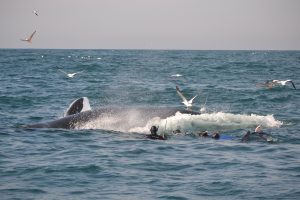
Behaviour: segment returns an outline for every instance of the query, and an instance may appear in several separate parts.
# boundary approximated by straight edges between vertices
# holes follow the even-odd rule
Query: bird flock
[[[287,83],[291,83],[294,89],[296,89],[296,87],[292,80],[267,80],[266,82],[257,84],[256,86],[261,87],[265,87],[269,89],[272,89],[273,87],[280,86],[286,86]],[[176,91],[179,96],[182,100],[182,103],[187,107],[185,108],[189,109],[192,107],[193,103],[193,100],[199,95],[196,95],[192,98],[189,100],[184,96],[182,92],[179,88],[180,87],[176,86]],[[69,78],[74,78],[74,76],[78,74],[84,72],[82,71],[81,71],[73,73],[68,73],[60,69],[57,69],[64,74]],[[21,39],[21,41],[31,43],[33,38],[36,33],[36,30],[34,30],[30,36],[25,38],[26,39]],[[174,77],[178,78],[184,76],[180,74],[173,74],[172,77]],[[37,17],[39,16],[38,12],[35,10],[33,10],[32,13]],[[207,99],[207,97],[205,102],[204,107],[201,108],[201,111],[205,111],[205,106]]]
[[[68,78],[74,78],[74,76],[78,74],[84,72],[82,71],[81,71],[73,73],[68,73],[60,69],[59,70],[59,71],[66,75]],[[37,31],[35,29],[32,34],[28,37],[24,38],[26,39],[21,39],[21,41],[25,42],[32,43],[32,40]],[[32,12],[37,18],[39,15],[39,13],[35,10],[33,10]]]
[[[296,87],[292,80],[268,80],[263,83],[256,84],[257,87],[264,87],[268,89],[271,89],[277,87],[284,87],[288,84],[286,83],[290,83],[295,90],[296,88]],[[180,90],[178,86],[176,86],[176,91],[179,96],[182,100],[182,104],[184,104],[187,110],[191,109],[193,105],[193,100],[199,95],[196,95],[192,98],[189,100],[184,96],[182,91]],[[200,112],[203,113],[207,112],[206,111],[206,109],[207,97],[204,104],[200,109]],[[177,77],[181,77],[182,75],[180,76],[175,76]],[[174,77],[174,75],[170,75],[173,77]]]

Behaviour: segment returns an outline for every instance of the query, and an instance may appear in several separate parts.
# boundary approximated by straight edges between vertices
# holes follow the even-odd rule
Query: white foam
[[[162,121],[160,125],[167,124],[164,126],[166,130],[159,130],[161,131],[170,132],[174,130],[179,129],[183,132],[193,131],[224,131],[241,129],[250,128],[255,128],[259,123],[264,128],[272,128],[281,126],[283,123],[275,119],[273,115],[262,116],[254,114],[249,115],[245,114],[236,114],[220,112],[214,113],[207,113],[199,115],[193,115],[177,113],[176,115],[168,118]]]
[[[173,116],[163,119],[156,117],[149,120],[144,125],[138,125],[140,121],[136,114],[129,115],[125,118],[121,116],[113,115],[103,115],[98,118],[97,119],[84,124],[78,124],[77,127],[79,129],[101,129],[117,131],[124,132],[136,132],[141,133],[148,134],[151,126],[159,126],[159,134],[164,133],[162,132],[169,133],[179,128],[181,132],[210,131],[224,131],[242,129],[253,129],[259,124],[264,128],[273,128],[280,127],[283,123],[275,119],[273,115],[262,116],[254,114],[236,114],[220,112],[211,113],[207,113],[199,115],[182,114],[178,112],[175,116]]]

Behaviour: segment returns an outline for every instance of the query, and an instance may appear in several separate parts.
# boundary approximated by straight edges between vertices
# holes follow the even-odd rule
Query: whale
[[[181,108],[177,107],[162,107],[158,106],[154,107],[137,107],[127,106],[129,107],[122,106],[104,107],[93,109],[92,110],[87,97],[80,97],[72,102],[69,107],[66,111],[63,117],[56,119],[52,121],[43,122],[35,124],[30,124],[23,127],[28,128],[46,128],[69,129],[81,129],[82,127],[87,128],[94,128],[91,124],[96,123],[101,124],[95,127],[101,129],[107,129],[108,125],[110,128],[108,129],[113,129],[112,126],[121,126],[127,130],[134,126],[134,127],[145,126],[153,119],[156,118],[165,119],[172,116],[175,116],[178,112],[182,114],[200,115],[200,112],[195,111]]]

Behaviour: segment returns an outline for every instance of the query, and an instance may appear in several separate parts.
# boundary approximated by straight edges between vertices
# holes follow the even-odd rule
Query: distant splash
[[[125,119],[121,117],[115,116],[102,116],[97,119],[81,125],[79,123],[76,127],[76,129],[100,129],[116,131],[123,132],[135,132],[145,134],[149,133],[150,127],[154,125],[159,127],[158,133],[170,133],[178,128],[181,132],[185,132],[210,131],[227,131],[241,129],[254,129],[259,123],[264,128],[276,128],[280,127],[283,123],[275,119],[273,115],[262,116],[254,114],[249,115],[245,114],[236,114],[220,112],[211,113],[207,113],[199,115],[182,114],[178,112],[175,116],[172,116],[165,119],[162,119],[158,117],[155,117],[147,121],[147,123],[143,126],[137,126],[139,119],[133,116],[129,116]]]

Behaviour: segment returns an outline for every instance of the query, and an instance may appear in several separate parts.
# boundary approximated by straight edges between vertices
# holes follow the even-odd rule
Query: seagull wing
[[[36,33],[36,29],[30,36],[28,40],[31,41],[31,40],[35,34]]]
[[[188,102],[186,98],[184,96],[180,90],[178,86],[176,86],[176,90],[178,95],[180,96],[183,101],[184,102]]]
[[[68,75],[68,73],[60,69],[58,69],[58,70],[67,75]]]
[[[74,76],[78,74],[84,72],[82,71],[78,72],[76,72],[71,75]]]
[[[296,88],[293,82],[290,80],[291,81],[287,81],[291,83],[294,89],[296,89]]]
[[[78,71],[80,72],[76,72],[75,74],[83,73],[85,71]]]
[[[187,102],[191,104],[192,104],[193,100],[199,95],[194,96],[192,99],[191,99]]]
[[[24,41],[31,42],[31,40],[36,32],[35,30],[30,36],[30,37],[25,39],[21,39],[21,41]]]

